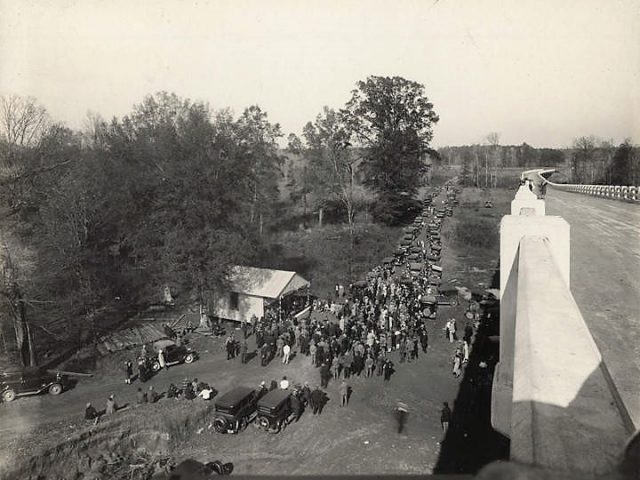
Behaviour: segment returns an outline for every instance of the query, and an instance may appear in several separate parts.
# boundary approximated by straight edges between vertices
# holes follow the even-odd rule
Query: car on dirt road
[[[153,349],[155,352],[164,351],[165,362],[167,366],[171,366],[183,363],[189,364],[194,362],[198,357],[197,353],[188,347],[182,345],[178,345],[174,342],[170,340],[159,340],[153,344]],[[154,372],[158,372],[161,368],[157,355],[157,354],[149,359],[151,368]]]
[[[291,397],[291,392],[288,390],[277,389],[269,392],[258,401],[257,408],[257,426],[263,430],[272,433],[279,433],[295,416],[292,408]]]
[[[58,395],[63,392],[66,382],[62,374],[49,371],[41,368],[33,367],[10,371],[0,372],[0,397],[5,402],[12,402],[16,397],[23,396],[34,395],[47,392],[53,395]]]
[[[215,400],[215,415],[213,424],[216,432],[221,433],[237,433],[246,428],[247,425],[254,421],[257,416],[257,410],[258,396],[256,391],[249,387],[240,386],[235,388]]]

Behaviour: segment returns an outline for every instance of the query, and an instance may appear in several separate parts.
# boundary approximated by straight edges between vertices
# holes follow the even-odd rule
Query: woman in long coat
[[[158,353],[158,361],[161,369],[166,368],[168,369],[166,362],[164,351],[162,348]]]

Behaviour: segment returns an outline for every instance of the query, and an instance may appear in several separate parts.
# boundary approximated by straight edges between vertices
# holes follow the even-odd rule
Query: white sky
[[[493,0],[295,1],[283,0],[230,1],[0,0],[0,94],[34,95],[56,119],[78,129],[89,109],[108,117],[124,115],[147,94],[166,89],[185,97],[208,101],[214,108],[231,107],[237,112],[257,102],[284,131],[297,133],[327,105],[338,109],[348,99],[355,82],[371,75],[397,75],[423,83],[441,119],[435,130],[435,146],[480,143],[488,132],[500,132],[502,144],[528,143],[537,146],[569,146],[575,136],[593,134],[619,142],[628,136],[640,141],[640,3],[636,0]]]

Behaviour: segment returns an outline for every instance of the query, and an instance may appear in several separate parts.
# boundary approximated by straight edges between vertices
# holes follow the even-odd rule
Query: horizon
[[[640,30],[640,14],[633,1],[619,0],[602,4],[593,0],[578,2],[526,1],[505,9],[498,0],[483,3],[405,0],[391,6],[382,1],[307,2],[303,5],[289,0],[274,2],[241,1],[183,5],[175,0],[103,3],[98,0],[53,2],[26,1],[18,3],[0,0],[0,95],[34,96],[54,119],[77,131],[90,110],[108,119],[124,116],[147,95],[163,90],[211,105],[212,109],[230,108],[237,115],[254,103],[268,113],[271,122],[281,124],[285,144],[288,133],[301,134],[302,128],[327,106],[341,109],[357,82],[371,75],[398,76],[423,84],[441,120],[434,126],[433,148],[481,144],[490,132],[500,133],[500,145],[528,144],[537,148],[570,148],[574,138],[592,135],[619,144],[640,132],[640,47],[636,32]]]

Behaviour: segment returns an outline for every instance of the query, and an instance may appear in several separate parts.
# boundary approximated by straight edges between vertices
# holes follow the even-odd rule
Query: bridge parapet
[[[640,203],[640,186],[599,185],[567,184],[560,184],[551,182],[546,178],[556,171],[553,169],[534,169],[523,173],[521,178],[530,180],[534,183],[569,192],[578,193],[632,203]]]
[[[511,439],[511,456],[513,460],[548,468],[579,470],[593,473],[609,471],[614,467],[627,439],[633,432],[633,425],[570,290],[570,227],[562,217],[545,216],[538,202],[545,202],[531,192],[529,183],[525,183],[518,192],[512,206],[512,214],[503,217],[500,228],[501,246],[500,270],[501,288],[500,340],[500,361],[495,372],[492,403],[492,425]],[[600,188],[602,195],[611,192]]]

